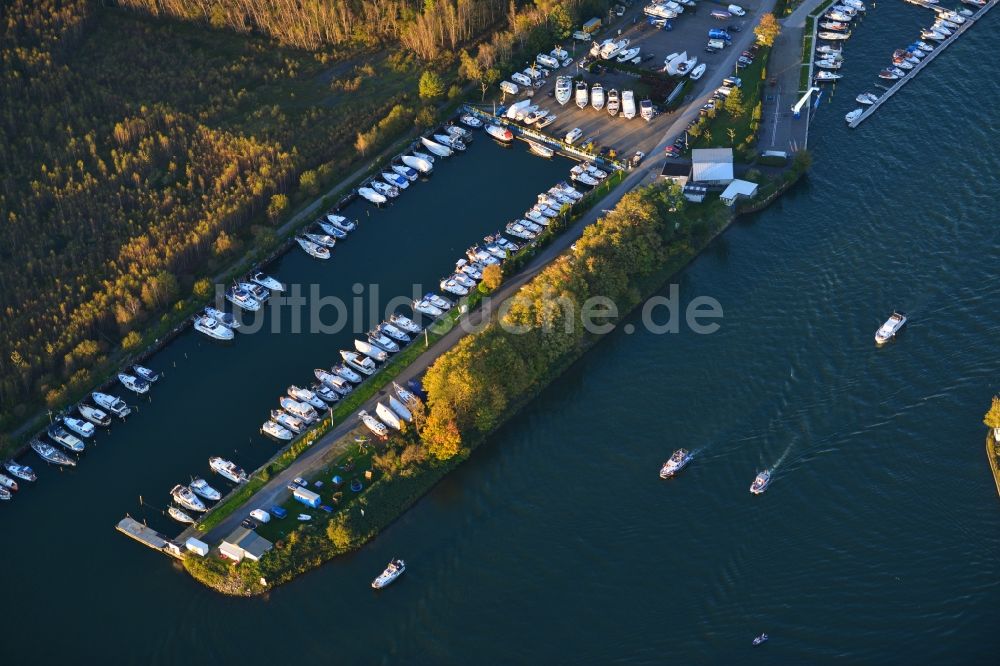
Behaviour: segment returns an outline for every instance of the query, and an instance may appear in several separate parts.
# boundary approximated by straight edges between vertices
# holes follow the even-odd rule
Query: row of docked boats
[[[693,459],[693,455],[686,449],[682,448],[675,451],[667,461],[662,466],[659,474],[661,478],[666,479],[672,478],[688,465]],[[765,470],[758,473],[755,477],[750,486],[750,492],[753,494],[762,494],[770,485],[772,472],[769,470]]]
[[[237,281],[225,292],[225,297],[234,307],[234,312],[240,310],[250,312],[258,312],[274,293],[282,292],[287,288],[280,281],[262,272],[258,271],[245,279]],[[193,326],[196,331],[215,340],[228,341],[234,339],[234,331],[240,327],[240,321],[233,313],[229,313],[212,306],[208,306],[194,318]]]
[[[414,393],[407,390],[397,383],[393,382],[394,395],[390,394],[385,401],[379,400],[376,404],[374,416],[362,409],[358,414],[360,421],[368,430],[381,439],[388,438],[390,430],[402,431],[406,423],[413,421],[413,411],[419,408],[419,401]]]
[[[560,77],[556,86],[556,100],[564,106],[573,97],[577,106],[581,109],[585,109],[589,106],[598,111],[606,110],[610,116],[615,117],[619,116],[629,119],[634,118],[637,110],[634,91],[630,90],[619,91],[613,88],[606,92],[602,84],[598,82],[591,86],[585,81],[581,80],[576,82],[574,87],[571,77]],[[648,120],[652,117],[652,104],[641,103],[642,117]]]
[[[814,81],[819,83],[836,81],[844,77],[839,72],[843,65],[843,42],[850,38],[852,22],[868,10],[862,0],[839,0],[839,4],[832,5],[821,17],[818,24],[817,38],[826,42],[817,46],[814,61],[814,67],[817,71],[814,75]]]
[[[194,476],[188,484],[176,484],[169,493],[174,504],[168,505],[167,514],[176,521],[183,524],[192,524],[197,521],[194,515],[206,512],[209,508],[208,503],[218,502],[222,497],[222,493],[207,482],[204,478]],[[246,481],[248,477],[245,471],[233,462],[218,456],[209,458],[209,465],[210,469],[232,483],[237,485]]]

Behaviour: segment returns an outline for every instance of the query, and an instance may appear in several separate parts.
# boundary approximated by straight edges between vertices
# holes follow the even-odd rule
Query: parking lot
[[[649,154],[684,107],[672,112],[661,112],[648,123],[637,114],[635,118],[628,120],[621,116],[611,117],[605,109],[578,108],[573,95],[564,106],[556,102],[554,90],[556,77],[560,75],[580,76],[590,85],[601,82],[606,94],[610,90],[635,90],[636,107],[650,92],[635,73],[611,71],[595,74],[582,69],[579,64],[589,53],[591,42],[572,40],[561,45],[573,59],[573,64],[552,71],[542,85],[533,91],[533,103],[557,115],[557,120],[541,131],[560,139],[574,128],[582,129],[583,137],[575,145],[584,145],[590,141],[604,149],[613,149],[619,157],[627,158],[639,150]],[[707,65],[707,72],[685,93],[685,100],[696,100],[720,78],[715,75],[722,62],[728,60],[732,46],[718,53],[705,53],[709,29],[736,26],[731,32],[734,41],[744,33],[751,31],[758,18],[758,0],[739,3],[747,11],[745,16],[719,20],[710,15],[713,10],[724,9],[728,3],[701,2],[696,8],[686,8],[683,14],[672,20],[673,29],[668,31],[649,25],[643,12],[644,2],[636,2],[626,9],[625,14],[595,33],[594,40],[599,42],[609,38],[626,38],[630,40],[629,48],[640,47],[640,68],[656,71],[663,70],[664,59],[668,54],[687,51],[688,55]],[[523,91],[513,98],[507,96],[508,103],[524,98],[528,95]],[[653,99],[653,104],[660,109],[664,107],[664,99]],[[504,73],[508,80],[511,73]]]

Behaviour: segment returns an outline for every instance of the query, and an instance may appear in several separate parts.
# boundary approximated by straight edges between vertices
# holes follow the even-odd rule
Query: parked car
[[[645,156],[645,153],[641,151],[637,151],[631,159],[631,163],[633,167],[637,166],[641,163]]]
[[[738,16],[743,16],[747,13],[743,8],[738,5],[730,4],[726,9],[732,14]]]

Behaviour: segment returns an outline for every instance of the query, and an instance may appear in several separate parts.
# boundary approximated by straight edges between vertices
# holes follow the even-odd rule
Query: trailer
[[[293,498],[297,501],[311,508],[318,508],[321,503],[321,498],[317,493],[302,487],[297,487],[293,492]]]

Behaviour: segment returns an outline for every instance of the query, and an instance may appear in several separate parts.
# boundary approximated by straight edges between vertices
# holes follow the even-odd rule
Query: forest
[[[181,310],[196,283],[221,271],[288,214],[287,196],[310,197],[416,125],[433,124],[441,97],[422,96],[418,82],[427,71],[435,72],[451,99],[462,94],[462,85],[490,86],[515,54],[552,43],[578,14],[606,6],[605,0],[542,0],[522,5],[491,0],[432,0],[419,4],[399,0],[260,2],[245,0],[123,0],[114,9],[90,0],[11,0],[0,6],[0,265],[0,432],[9,432],[41,407],[62,408],[103,377],[109,359],[140,344],[141,333],[168,320],[171,310]]]

